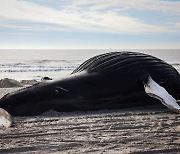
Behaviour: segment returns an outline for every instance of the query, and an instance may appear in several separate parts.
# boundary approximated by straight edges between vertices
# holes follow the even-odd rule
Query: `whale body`
[[[0,100],[0,107],[4,109],[12,115],[21,116],[38,115],[48,110],[52,109],[59,112],[80,111],[86,111],[104,109],[114,109],[137,106],[148,105],[159,102],[154,100],[147,95],[144,89],[143,81],[148,79],[150,75],[156,83],[165,88],[173,97],[177,97],[177,95],[180,91],[180,75],[176,69],[164,61],[153,56],[136,52],[110,52],[95,56],[89,59],[83,63],[68,76],[62,79],[49,80],[45,82],[42,82],[6,95]]]

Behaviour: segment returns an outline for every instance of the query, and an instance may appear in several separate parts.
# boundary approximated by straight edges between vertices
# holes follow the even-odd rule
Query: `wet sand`
[[[133,108],[116,110],[107,110],[91,112],[83,112],[61,113],[50,111],[38,117],[14,117],[14,126],[10,128],[0,128],[0,153],[74,153],[114,153],[172,153],[180,153],[180,114],[173,113],[161,105],[157,106]],[[0,97],[9,92],[19,88],[0,88]]]

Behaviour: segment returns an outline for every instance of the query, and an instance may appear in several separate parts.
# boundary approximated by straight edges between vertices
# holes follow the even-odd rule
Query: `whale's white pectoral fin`
[[[145,92],[151,97],[153,97],[160,100],[162,103],[162,104],[166,106],[171,110],[177,113],[180,113],[180,107],[177,103],[176,99],[173,98],[166,90],[166,89],[162,87],[158,84],[149,76],[148,78],[148,82],[144,84]]]
[[[6,111],[4,109],[0,108],[0,126],[7,127],[11,127],[13,122],[12,119],[11,115]]]

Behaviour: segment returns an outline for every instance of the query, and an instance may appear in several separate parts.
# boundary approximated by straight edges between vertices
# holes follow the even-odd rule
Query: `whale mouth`
[[[155,98],[161,101],[161,103],[167,107],[171,110],[177,113],[180,113],[180,107],[177,103],[176,99],[175,99],[167,92],[165,88],[161,87],[158,83],[156,83],[149,75],[147,83],[143,83],[144,85],[145,92],[151,97]]]

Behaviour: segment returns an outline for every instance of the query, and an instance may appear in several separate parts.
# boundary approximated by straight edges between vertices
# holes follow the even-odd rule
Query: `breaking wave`
[[[8,73],[15,72],[46,72],[61,71],[65,70],[72,71],[79,65],[79,62],[77,61],[69,61],[63,60],[59,61],[49,60],[41,60],[43,61],[38,60],[40,61],[35,61],[19,63],[0,63],[0,72],[10,72]]]

